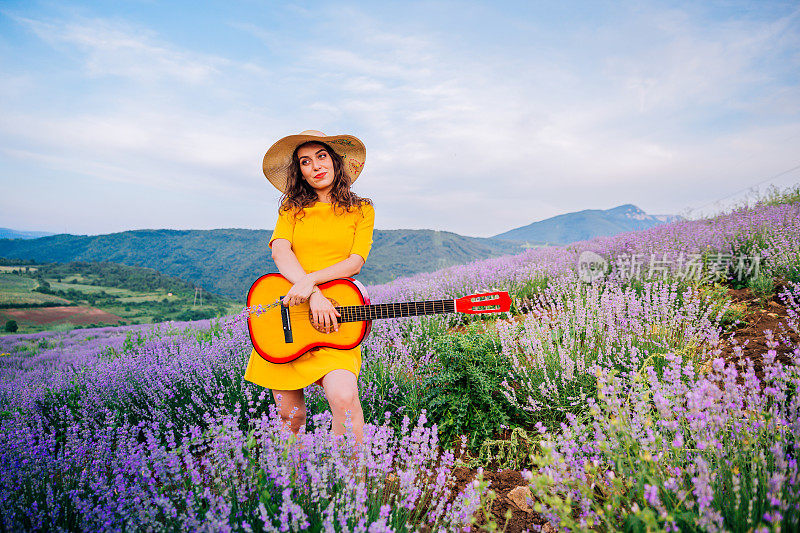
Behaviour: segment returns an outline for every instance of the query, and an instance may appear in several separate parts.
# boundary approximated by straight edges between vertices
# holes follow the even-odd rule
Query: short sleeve
[[[279,239],[286,239],[292,244],[294,235],[295,221],[294,213],[290,211],[287,211],[282,208],[279,208],[278,219],[269,242],[270,249],[274,240]]]
[[[357,219],[353,244],[350,253],[360,255],[366,261],[372,245],[373,237],[374,219],[375,215],[373,206],[368,204],[361,206],[359,219]]]

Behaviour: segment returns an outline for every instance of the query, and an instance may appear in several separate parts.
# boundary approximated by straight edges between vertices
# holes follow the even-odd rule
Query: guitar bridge
[[[289,310],[289,306],[283,305],[281,302],[281,317],[285,341],[288,344],[293,343],[293,338],[291,324],[291,320]],[[283,296],[279,297],[282,301]]]

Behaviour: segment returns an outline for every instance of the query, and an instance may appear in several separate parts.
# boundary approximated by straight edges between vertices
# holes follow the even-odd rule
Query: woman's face
[[[334,167],[334,163],[326,148],[319,144],[312,143],[301,146],[297,151],[297,155],[303,179],[309,183],[316,191],[321,200],[326,201],[328,193],[332,189],[335,177]]]

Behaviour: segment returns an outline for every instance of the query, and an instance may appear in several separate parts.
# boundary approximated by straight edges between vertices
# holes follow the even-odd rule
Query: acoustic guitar
[[[289,363],[316,347],[327,347],[339,349],[350,349],[359,345],[369,333],[373,320],[457,312],[475,314],[507,312],[510,308],[511,300],[508,292],[495,292],[475,294],[455,299],[434,300],[379,304],[371,304],[364,286],[358,281],[351,278],[340,278],[318,285],[324,296],[329,299],[340,314],[338,331],[325,332],[324,326],[315,323],[308,303],[292,306],[283,306],[282,299],[293,285],[279,273],[270,273],[261,277],[252,284],[247,297],[249,333],[255,350],[265,359],[273,363]]]

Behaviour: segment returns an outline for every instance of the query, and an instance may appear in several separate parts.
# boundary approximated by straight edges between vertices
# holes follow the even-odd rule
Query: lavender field
[[[0,526],[5,531],[458,531],[503,529],[507,518],[494,512],[497,494],[484,475],[463,483],[463,470],[520,470],[530,494],[532,524],[568,531],[800,531],[800,341],[800,204],[796,191],[710,220],[679,222],[642,231],[478,262],[369,288],[373,303],[455,297],[488,290],[508,290],[514,299],[513,312],[493,320],[447,315],[376,321],[366,342],[359,385],[367,424],[364,443],[332,439],[326,400],[315,386],[306,390],[310,424],[297,438],[285,433],[267,392],[241,378],[251,349],[245,313],[219,320],[0,337]],[[736,334],[751,312],[728,295],[742,289],[786,310],[778,328],[765,333],[768,348],[755,359],[747,358]],[[588,267],[586,257],[605,261]]]

